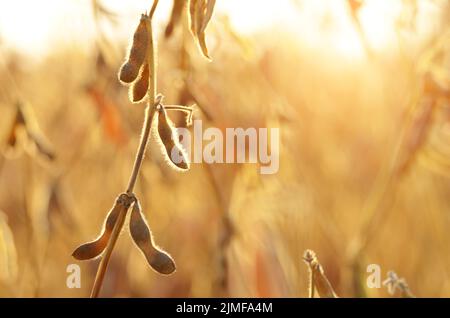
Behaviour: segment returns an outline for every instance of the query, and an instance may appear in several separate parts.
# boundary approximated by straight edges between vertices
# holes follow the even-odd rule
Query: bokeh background
[[[157,145],[152,141],[136,189],[156,241],[176,259],[177,273],[166,278],[153,273],[124,230],[112,255],[101,296],[124,297],[307,297],[308,270],[301,257],[306,248],[314,250],[339,297],[387,297],[387,288],[367,289],[367,265],[380,264],[383,280],[390,269],[406,280],[412,292],[419,297],[450,297],[450,104],[450,3],[446,0],[296,0],[220,0],[206,35],[213,61],[204,60],[187,29],[185,20],[169,37],[165,35],[173,1],[161,0],[155,17],[158,42],[158,85],[168,104],[198,105],[195,116],[211,127],[280,127],[280,171],[274,175],[260,175],[258,165],[192,165],[191,172],[180,174],[167,167]],[[70,256],[76,246],[96,237],[116,196],[126,188],[139,139],[145,105],[130,104],[126,88],[118,83],[116,74],[140,15],[152,5],[149,0],[67,0],[61,1],[3,0],[0,4],[0,297],[88,297],[99,261],[77,262]],[[67,265],[78,264],[81,268],[81,289],[70,289],[66,287]],[[19,106],[26,115],[26,125],[17,112]]]

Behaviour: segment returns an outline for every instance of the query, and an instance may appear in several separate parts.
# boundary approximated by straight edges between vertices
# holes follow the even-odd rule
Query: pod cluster
[[[156,245],[149,226],[142,211],[139,200],[135,197],[124,193],[117,198],[112,208],[105,219],[103,229],[97,239],[79,246],[71,255],[78,260],[88,260],[93,259],[101,255],[106,248],[119,215],[124,209],[128,211],[131,203],[133,206],[129,223],[130,234],[135,244],[145,257],[149,265],[158,273],[166,275],[172,274],[176,269],[175,263],[171,256]]]
[[[129,92],[130,100],[134,103],[138,103],[144,101],[150,88],[151,83],[150,78],[151,71],[148,62],[148,56],[152,42],[151,22],[150,17],[146,14],[142,14],[140,21],[135,32],[125,61],[120,68],[118,76],[121,83],[125,85],[129,86]]]
[[[207,48],[206,41],[205,31],[212,17],[216,1],[217,0],[189,0],[189,9],[190,29],[200,49],[203,54],[207,59],[211,59]]]
[[[165,33],[166,38],[171,37],[176,27],[182,23],[182,19],[181,18],[186,5],[187,3],[188,10],[185,10],[187,12],[189,20],[190,30],[203,56],[210,60],[211,58],[207,48],[205,31],[213,15],[216,0],[174,0],[170,21],[166,26]]]
[[[117,237],[115,228],[122,229],[128,210],[132,205],[132,210],[129,219],[129,229],[132,240],[145,257],[149,265],[158,273],[168,275],[176,270],[175,262],[170,255],[158,247],[155,243],[149,226],[142,211],[141,204],[133,193],[123,193],[117,197],[113,206],[106,217],[100,235],[94,240],[81,245],[71,255],[78,260],[89,260],[100,256],[108,247],[112,239],[112,247]],[[147,96],[149,91],[157,89],[151,86],[155,75],[155,70],[151,69],[155,57],[148,54],[154,54],[151,24],[151,16],[143,14],[133,37],[132,42],[125,61],[121,67],[118,76],[120,81],[130,87],[130,99],[134,102],[142,102]],[[163,96],[159,93],[149,105],[156,108],[148,108],[149,114],[154,115],[149,123],[160,145],[169,165],[178,170],[185,171],[189,169],[189,164],[187,156],[180,144],[176,130],[167,113],[168,110],[182,111],[187,114],[187,124],[192,121],[192,108],[184,106],[163,106],[162,101]]]

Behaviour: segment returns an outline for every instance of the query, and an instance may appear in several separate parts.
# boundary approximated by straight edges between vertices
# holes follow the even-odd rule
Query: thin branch
[[[152,7],[149,14],[150,19],[152,19],[154,14],[156,10],[156,8],[158,4],[159,0],[154,0]]]
[[[103,256],[99,265],[91,293],[91,298],[97,298],[99,295],[112,252],[119,236],[121,230],[125,221],[126,214],[131,204],[135,199],[127,194],[124,194],[121,203],[121,209],[117,220],[114,227]]]

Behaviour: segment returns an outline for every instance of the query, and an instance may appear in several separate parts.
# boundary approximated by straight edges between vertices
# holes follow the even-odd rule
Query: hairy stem
[[[314,298],[315,293],[314,276],[314,271],[310,269],[309,286],[309,298]]]
[[[186,120],[187,125],[190,126],[192,123],[193,111],[193,107],[174,105],[164,105],[164,109],[167,110],[178,111],[186,113],[188,116]]]
[[[173,105],[164,105],[164,109],[168,110],[172,110],[185,112],[188,113],[192,113],[193,111],[192,107],[185,106]]]
[[[120,212],[107,246],[100,262],[95,279],[93,287],[91,293],[91,298],[97,298],[102,287],[103,281],[111,255],[120,233],[124,223],[127,211],[129,206],[127,205],[122,205]]]
[[[154,1],[149,14],[150,19],[152,19],[155,11],[158,4],[159,0],[154,0]]]
[[[162,96],[156,97],[157,85],[155,43],[153,37],[152,23],[151,19],[156,9],[159,0],[155,0],[152,7],[147,25],[149,37],[149,44],[147,57],[147,61],[150,71],[150,83],[148,91],[148,100],[142,132],[137,154],[135,160],[126,193],[129,200],[123,204],[114,227],[103,256],[99,265],[94,283],[91,293],[91,298],[97,298],[100,292],[111,255],[121,231],[125,221],[126,215],[130,206],[135,201],[133,192],[145,154],[150,137],[151,127],[156,108],[160,103]]]

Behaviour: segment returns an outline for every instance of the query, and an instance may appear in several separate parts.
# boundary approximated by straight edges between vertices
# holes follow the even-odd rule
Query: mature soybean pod
[[[78,260],[88,260],[99,256],[103,251],[105,249],[115,224],[120,211],[123,207],[119,197],[106,217],[102,231],[99,237],[93,241],[84,244],[78,247],[72,254],[73,257]]]
[[[127,84],[131,84],[138,78],[140,70],[146,58],[149,38],[148,29],[147,31],[146,23],[148,23],[149,18],[146,14],[142,14],[140,22],[134,34],[131,47],[130,48],[127,57],[127,59],[121,67],[119,73],[119,79],[122,83]]]
[[[164,108],[162,107],[158,112],[158,134],[164,149],[165,154],[170,164],[172,164],[177,168],[184,171],[189,169],[189,163],[185,152],[180,145],[172,123],[170,121]],[[177,153],[182,158],[179,162],[172,157],[172,152]]]
[[[143,101],[147,94],[149,87],[149,67],[148,63],[145,63],[142,70],[141,74],[139,78],[136,82],[134,82],[130,88],[130,98],[133,103],[138,103],[142,101]]]
[[[190,0],[189,3],[189,11],[190,25],[190,29],[193,35],[196,36],[197,32],[197,8],[198,2],[201,0]]]
[[[212,17],[216,1],[217,0],[208,0],[204,5],[204,9],[202,6],[202,10],[204,10],[204,13],[201,20],[201,25],[197,26],[198,30],[198,34],[197,35],[200,48],[203,54],[207,59],[211,59],[210,55],[209,54],[208,49],[206,44],[205,31]],[[200,21],[197,23],[200,24]]]
[[[201,31],[205,31],[212,17],[214,11],[215,3],[216,5],[216,0],[208,0],[205,6],[205,15],[204,15],[202,24],[200,29]]]
[[[176,269],[175,263],[169,254],[161,250],[155,246],[150,229],[146,222],[142,213],[139,201],[134,202],[129,224],[130,228],[130,232],[133,240],[137,246],[145,256],[150,266],[158,273],[168,275],[173,273]]]

